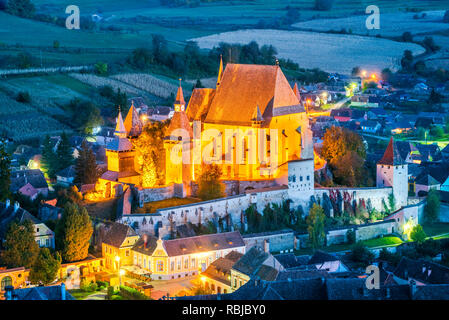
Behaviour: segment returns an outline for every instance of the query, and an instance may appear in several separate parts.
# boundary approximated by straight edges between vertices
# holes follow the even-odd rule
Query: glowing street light
[[[362,70],[362,72],[361,73],[363,77],[366,77],[367,73],[366,70]]]
[[[122,276],[126,275],[125,274],[125,270],[121,269],[119,271],[119,282],[121,287],[122,285]]]

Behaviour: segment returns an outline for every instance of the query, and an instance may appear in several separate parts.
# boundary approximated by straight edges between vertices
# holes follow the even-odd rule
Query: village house
[[[200,278],[203,283],[205,287],[211,290],[215,293],[224,293],[224,294],[232,292],[231,283],[231,270],[233,266],[243,255],[242,253],[236,251],[232,251],[226,255],[216,260],[210,264],[208,268],[203,272],[200,273],[201,277]]]
[[[231,283],[231,290],[235,291],[244,285],[249,281],[254,278],[270,281],[275,280],[279,272],[284,270],[284,268],[280,262],[276,260],[274,256],[270,254],[268,250],[263,250],[258,247],[252,247],[232,266],[230,279]]]
[[[360,127],[363,132],[367,133],[371,133],[375,134],[376,133],[380,130],[381,126],[381,125],[379,122],[371,120],[367,120],[369,121],[363,121],[360,123]]]
[[[57,183],[66,186],[70,186],[72,185],[75,178],[76,173],[74,164],[69,166],[69,167],[63,169],[56,173]]]
[[[155,280],[166,280],[185,277],[195,275],[206,270],[211,265],[213,261],[225,256],[233,250],[242,254],[245,253],[245,244],[239,232],[237,231],[203,235],[192,237],[169,240],[158,239],[153,236],[148,236],[144,235],[134,246],[132,250],[133,260],[133,265],[145,270],[151,274],[151,278]]]
[[[39,247],[43,247],[54,248],[54,232],[47,227],[44,223],[32,215],[27,211],[25,209],[21,208],[18,202],[15,202],[12,206],[8,198],[5,203],[0,203],[0,239],[4,242],[8,227],[12,221],[17,221],[20,223],[24,222],[25,220],[29,220],[33,223],[35,232],[35,238],[37,243]],[[1,248],[1,242],[0,245]]]
[[[6,287],[11,286],[15,288],[21,288],[26,286],[30,283],[28,279],[30,270],[23,267],[19,267],[17,268],[5,269],[0,269],[0,298],[4,294]]]
[[[449,268],[436,263],[430,261],[420,260],[413,260],[406,257],[402,257],[398,265],[393,273],[396,282],[400,284],[409,283],[413,280],[417,286],[425,286],[431,284],[449,284]]]
[[[132,249],[133,247],[139,239],[139,237],[131,227],[118,223],[113,223],[110,227],[105,236],[102,243],[102,256],[105,260],[105,267],[112,271],[118,271],[122,266],[131,265],[133,262]]]
[[[164,121],[172,118],[174,114],[175,110],[173,108],[166,106],[157,106],[151,109],[148,109],[148,115],[150,120],[163,122]]]
[[[13,193],[19,192],[20,190],[27,196],[35,197],[40,193],[43,197],[47,197],[48,193],[48,185],[43,173],[40,169],[29,169],[27,170],[20,170],[11,172],[11,178],[10,191]],[[26,188],[21,189],[26,186]]]

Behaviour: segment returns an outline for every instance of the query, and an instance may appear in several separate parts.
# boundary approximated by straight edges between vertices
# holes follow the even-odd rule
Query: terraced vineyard
[[[165,98],[169,98],[171,94],[176,94],[177,86],[163,80],[157,78],[148,74],[139,74],[136,73],[132,74],[123,74],[112,76],[111,78],[115,79],[138,88],[158,97]]]
[[[27,112],[34,111],[34,109],[28,105],[20,103],[10,98],[4,94],[0,92],[0,114],[2,117],[6,115],[17,114],[22,114]]]

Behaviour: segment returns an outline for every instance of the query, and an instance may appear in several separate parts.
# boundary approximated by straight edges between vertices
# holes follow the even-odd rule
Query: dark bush
[[[31,101],[31,97],[29,93],[24,91],[21,91],[17,94],[16,101],[23,103],[30,103]]]

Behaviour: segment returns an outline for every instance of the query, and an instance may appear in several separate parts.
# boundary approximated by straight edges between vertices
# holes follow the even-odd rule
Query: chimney
[[[62,282],[61,285],[61,300],[66,300],[66,287],[64,282]]]
[[[415,280],[411,280],[409,283],[410,287],[410,296],[413,301],[414,298],[417,290],[416,286],[416,282]]]
[[[143,234],[144,248],[147,248],[148,237],[147,234]]]
[[[13,286],[6,286],[5,289],[5,295],[4,293],[5,300],[12,300],[13,290],[14,292]]]
[[[9,209],[10,203],[10,199],[6,199],[5,205],[7,209],[8,207]]]
[[[15,201],[14,206],[14,213],[18,212],[17,211],[20,207],[20,206],[19,202]]]
[[[268,238],[267,240],[266,238],[264,241],[264,250],[266,253],[270,253],[269,242]]]

